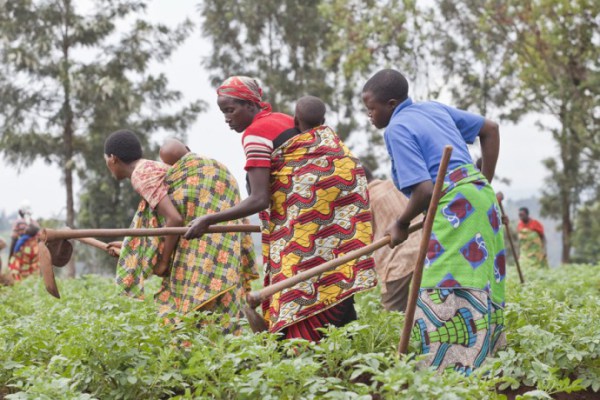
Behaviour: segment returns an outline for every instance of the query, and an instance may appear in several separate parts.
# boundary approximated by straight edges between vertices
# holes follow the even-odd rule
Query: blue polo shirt
[[[461,110],[433,101],[415,103],[409,98],[396,107],[384,134],[386,146],[392,161],[392,174],[395,186],[409,197],[413,185],[430,179],[435,182],[444,147],[448,145],[454,146],[448,169],[450,171],[464,164],[473,164],[466,144],[472,144],[478,135],[485,120],[482,116]]]

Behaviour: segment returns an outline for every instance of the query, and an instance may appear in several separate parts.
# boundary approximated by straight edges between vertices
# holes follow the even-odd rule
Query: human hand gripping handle
[[[209,229],[212,224],[209,214],[195,219],[188,224],[188,231],[184,234],[184,238],[187,240],[199,238],[205,234],[208,233]]]
[[[279,291],[289,288],[299,283],[326,272],[355,259],[368,254],[390,243],[391,238],[387,235],[366,246],[348,253],[315,267],[297,274],[282,281],[270,285],[258,291],[253,291],[247,295],[247,303],[253,308],[257,307],[260,303]],[[423,228],[423,222],[419,222],[412,225],[406,229],[408,235]]]
[[[108,254],[116,258],[120,257],[120,253],[122,246],[122,242],[120,241],[113,241],[106,244]]]
[[[385,235],[390,237],[389,246],[393,248],[407,240],[409,233],[409,225],[402,223],[399,221],[394,221],[390,226],[385,233]]]

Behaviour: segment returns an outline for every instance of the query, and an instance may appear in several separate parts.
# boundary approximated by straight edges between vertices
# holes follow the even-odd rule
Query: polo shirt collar
[[[398,105],[397,106],[394,110],[392,117],[396,116],[400,111],[409,106],[413,104],[413,102],[411,98],[409,96],[408,98]]]

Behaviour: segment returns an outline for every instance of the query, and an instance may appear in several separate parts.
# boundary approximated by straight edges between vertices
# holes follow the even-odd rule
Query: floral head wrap
[[[262,101],[263,92],[256,80],[250,77],[244,76],[232,76],[225,80],[221,86],[217,90],[218,96],[228,97],[253,102],[259,104],[260,108],[264,110],[270,110],[271,108],[270,104]]]

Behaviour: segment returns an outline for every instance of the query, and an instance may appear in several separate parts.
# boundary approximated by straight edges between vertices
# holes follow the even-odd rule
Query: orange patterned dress
[[[161,287],[154,297],[159,309],[159,313],[168,324],[177,322],[178,316],[197,311],[207,311],[218,314],[225,332],[239,332],[239,327],[232,318],[242,318],[240,304],[249,287],[249,282],[257,277],[251,234],[237,233],[208,234],[199,239],[189,240],[180,239],[171,259],[171,271],[169,276],[163,279]],[[131,224],[131,228],[154,228],[164,226],[164,218],[153,209],[165,196],[169,196],[174,205],[187,224],[197,217],[232,207],[240,201],[237,182],[225,166],[216,161],[189,152],[171,167],[158,162],[145,160],[139,162],[132,176],[132,185],[143,198]],[[157,262],[163,243],[162,237],[137,238],[129,237],[124,241],[117,267],[117,283],[128,296],[140,298],[144,295],[144,280],[150,276]],[[238,224],[242,221],[229,221],[231,225]]]

